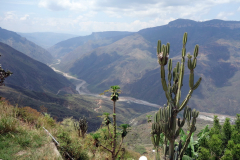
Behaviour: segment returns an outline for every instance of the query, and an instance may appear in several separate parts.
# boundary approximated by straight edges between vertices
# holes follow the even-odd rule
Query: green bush
[[[45,119],[48,125],[52,127],[56,126],[56,122],[55,121],[50,115],[50,114],[45,113],[44,119]]]
[[[18,122],[16,118],[7,116],[4,116],[0,117],[0,134],[5,134],[9,132],[17,132],[17,130]]]
[[[211,156],[209,150],[203,147],[199,147],[198,158],[200,160],[209,160],[210,158],[209,157]]]
[[[235,160],[239,160],[240,158],[240,144],[236,144],[233,148],[232,151],[233,159]]]
[[[232,160],[233,158],[231,151],[232,150],[226,149],[224,155],[221,159],[222,160]]]
[[[218,116],[214,116],[214,122],[213,126],[210,131],[205,132],[203,136],[203,134],[199,134],[198,137],[199,142],[198,145],[200,146],[198,151],[198,155],[199,155],[198,159],[206,159],[209,155],[209,159],[213,159],[230,160],[235,160],[240,159],[240,128],[240,114],[237,114],[236,120],[235,121],[235,125],[231,125],[230,120],[229,118],[226,118],[224,123],[222,126],[219,122]]]
[[[37,111],[37,110],[27,106],[28,107],[19,108],[18,111],[18,117],[20,117],[26,122],[32,123],[36,123],[37,119],[41,116],[41,113]]]
[[[58,140],[60,144],[60,148],[59,149],[62,156],[66,157],[66,151],[72,157],[77,160],[87,160],[89,159],[87,153],[84,152],[82,148],[83,148],[81,144],[78,140],[75,140],[73,141],[70,136],[69,132],[63,131],[65,130],[60,130],[59,134],[57,136]]]
[[[215,153],[217,157],[221,157],[220,156],[223,150],[222,146],[223,142],[221,139],[221,137],[217,134],[213,134],[210,140],[209,141],[209,147],[211,151]]]

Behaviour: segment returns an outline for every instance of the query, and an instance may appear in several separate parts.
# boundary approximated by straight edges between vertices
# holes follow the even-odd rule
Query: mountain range
[[[112,31],[109,31],[105,32],[97,32],[90,34],[92,35],[85,36],[81,36],[72,38],[58,43],[48,49],[49,52],[56,58],[61,58],[65,56],[67,54],[71,52],[77,56],[79,55],[76,53],[80,52],[80,55],[85,53],[89,51],[90,50],[97,48],[101,46],[105,46],[114,42],[126,36],[127,35],[131,34],[131,32],[124,32]],[[65,58],[69,57],[69,55],[65,57]]]
[[[46,107],[49,113],[58,120],[61,121],[67,117],[71,117],[78,119],[83,116],[88,117],[89,119],[89,131],[96,130],[101,124],[101,120],[99,117],[102,113],[111,110],[112,105],[111,101],[99,98],[100,97],[82,96],[76,93],[75,87],[67,78],[60,74],[59,74],[47,65],[34,59],[4,43],[0,42],[0,64],[4,70],[9,70],[14,73],[5,79],[5,86],[0,86],[0,96],[6,98],[11,103],[19,107],[29,106],[39,111],[42,106]],[[142,105],[127,104],[126,102],[119,102],[117,113],[122,113],[124,112],[127,117],[119,116],[118,121],[120,123],[128,123],[132,117],[139,116],[144,113],[149,111],[156,110],[156,108]]]
[[[21,81],[13,78],[6,81],[6,84],[16,90],[19,87],[24,89],[28,92],[34,91],[40,93],[56,94],[61,87],[74,88],[69,81],[54,72],[48,67],[39,62],[32,61],[35,59],[48,64],[52,63],[58,59],[59,63],[51,64],[56,68],[84,80],[89,84],[88,89],[94,93],[100,93],[108,88],[112,85],[120,85],[122,91],[121,96],[128,96],[144,100],[161,105],[166,104],[166,99],[161,85],[159,65],[157,61],[156,52],[157,41],[160,39],[163,44],[170,43],[170,53],[169,57],[173,59],[173,66],[180,60],[182,45],[182,37],[185,31],[188,33],[188,41],[186,46],[187,54],[193,54],[194,47],[197,43],[199,46],[198,62],[195,71],[196,81],[200,76],[203,79],[199,88],[194,92],[189,104],[190,107],[195,108],[201,111],[234,115],[240,112],[239,106],[240,100],[238,93],[238,89],[240,86],[240,71],[239,67],[240,59],[240,22],[236,21],[231,21],[213,20],[202,22],[198,22],[185,19],[178,19],[166,25],[144,29],[137,32],[97,32],[87,36],[79,36],[62,41],[54,45],[46,50],[31,42],[16,33],[2,29],[1,30],[0,40],[16,49],[16,51],[1,43],[3,55],[0,60],[3,67],[12,71],[22,78]],[[185,63],[185,70],[184,83],[182,95],[182,101],[189,89],[188,84],[189,72]],[[5,61],[4,54],[15,52],[14,57],[9,57]],[[74,94],[74,89],[67,89],[63,94],[69,93]],[[44,51],[44,56],[40,56],[39,50]],[[30,54],[23,51],[36,50]],[[16,68],[11,68],[10,64],[14,64]],[[24,54],[34,59],[25,58]],[[51,52],[51,58],[46,58]],[[34,81],[31,84],[28,80]],[[39,72],[39,68],[44,69]],[[41,77],[47,77],[45,80]],[[37,39],[36,43],[40,43]],[[16,48],[20,45],[20,49]]]
[[[187,53],[193,54],[194,46],[198,43],[199,49],[198,63],[195,71],[196,79],[201,76],[203,80],[199,88],[193,95],[189,105],[202,111],[223,113],[232,115],[240,111],[238,105],[240,102],[237,89],[240,84],[239,77],[239,64],[240,22],[231,21],[213,20],[202,22],[198,22],[190,20],[178,19],[166,25],[157,27],[143,29],[138,32],[127,35],[120,39],[110,44],[86,50],[88,52],[75,52],[76,57],[71,50],[67,55],[75,60],[66,64],[64,58],[56,67],[77,77],[86,80],[89,85],[89,90],[93,92],[98,93],[112,85],[119,84],[123,90],[123,95],[133,97],[162,105],[166,103],[166,99],[163,92],[160,80],[160,75],[159,64],[157,63],[156,52],[157,40],[162,40],[163,45],[170,41],[170,55],[175,65],[180,59],[182,44],[182,37],[184,32],[188,32]],[[182,97],[188,93],[188,69],[186,69],[186,74],[184,84]],[[66,41],[57,44],[63,50],[68,49]],[[74,48],[80,48],[84,49],[84,44],[80,44]]]

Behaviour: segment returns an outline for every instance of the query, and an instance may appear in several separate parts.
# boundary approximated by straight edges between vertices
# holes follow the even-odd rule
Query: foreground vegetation
[[[18,108],[11,105],[6,101],[2,100],[0,104],[0,159],[8,159],[63,159],[68,158],[66,152],[75,159],[87,160],[88,159],[110,159],[111,155],[108,152],[101,148],[97,148],[94,144],[93,134],[86,134],[84,138],[79,136],[78,131],[74,127],[74,123],[76,120],[69,118],[64,119],[61,123],[56,122],[50,115],[46,113],[46,108],[42,107],[42,112],[41,113],[36,110],[29,107]],[[125,159],[131,158],[136,159],[141,155],[133,151],[129,150],[125,147],[125,151],[120,153],[123,157]],[[42,127],[45,127],[56,139],[61,145],[57,147],[61,155],[60,157],[54,146],[50,137]],[[99,135],[99,140],[104,144],[108,144],[108,140],[104,139],[104,127],[93,133]],[[117,139],[117,144],[120,144],[119,139]],[[112,125],[110,128],[113,129]],[[55,153],[54,155],[51,153]]]

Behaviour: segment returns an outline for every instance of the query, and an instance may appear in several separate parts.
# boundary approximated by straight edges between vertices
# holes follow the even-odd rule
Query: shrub
[[[210,154],[209,150],[203,147],[200,147],[199,150],[198,159],[201,160],[209,160],[210,159],[209,156],[210,158]]]
[[[233,159],[237,159],[235,160],[239,159],[238,160],[240,159],[240,144],[236,144],[233,149],[232,151]]]
[[[64,119],[61,123],[65,130],[69,132],[74,131],[74,125],[75,119],[74,121],[73,117],[69,117],[71,118],[64,118]]]
[[[17,130],[18,122],[16,118],[7,116],[4,116],[0,117],[0,134],[5,134],[9,132],[17,132]]]
[[[50,115],[50,114],[45,113],[44,119],[48,125],[52,127],[56,126],[56,122]]]
[[[26,106],[27,107],[19,108],[18,116],[22,118],[25,122],[34,123],[36,123],[37,119],[40,117],[41,113],[37,111],[37,110],[30,107]]]
[[[224,155],[221,159],[222,160],[232,160],[233,158],[230,150],[228,149],[226,149]]]
[[[74,142],[70,137],[70,133],[63,130],[61,130],[59,134],[57,136],[58,139],[60,144],[60,149],[59,149],[62,155],[67,158],[66,151],[72,157],[77,160],[87,160],[89,159],[87,154],[83,151],[83,148],[80,142],[76,140]]]
[[[221,137],[217,134],[213,134],[210,140],[209,141],[209,147],[211,151],[215,153],[217,157],[221,156],[223,150],[222,146],[223,142],[221,139]]]

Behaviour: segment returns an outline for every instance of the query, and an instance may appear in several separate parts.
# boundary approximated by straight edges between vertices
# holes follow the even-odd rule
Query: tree
[[[13,74],[11,71],[7,71],[7,73],[1,66],[0,64],[0,86],[3,86],[4,84],[5,78],[6,78]],[[1,55],[0,54],[0,56],[1,56]]]
[[[128,132],[127,128],[130,127],[128,124],[123,124],[119,126],[122,130],[121,137],[121,141],[118,150],[116,150],[117,131],[116,126],[116,101],[118,100],[119,94],[120,92],[121,94],[120,87],[117,85],[113,86],[110,86],[112,87],[108,90],[106,90],[102,93],[99,95],[102,95],[107,92],[111,92],[111,99],[113,102],[113,134],[111,134],[110,130],[109,125],[111,122],[109,117],[109,113],[104,113],[104,124],[107,125],[108,128],[109,138],[112,139],[111,144],[111,149],[107,148],[107,147],[100,144],[98,145],[109,151],[112,155],[112,160],[115,160],[118,155],[120,150],[122,150],[121,145],[122,147],[123,140],[125,136],[126,136]],[[95,140],[96,142],[96,137]]]
[[[205,159],[208,157],[205,155],[209,155],[209,159],[218,159],[225,160],[240,159],[240,133],[238,129],[240,120],[239,114],[238,113],[235,121],[235,125],[231,125],[230,122],[230,118],[226,118],[224,123],[225,124],[221,125],[217,116],[214,116],[214,122],[213,126],[210,131],[206,128],[201,131],[198,135],[199,144],[198,155],[198,159]]]
[[[163,133],[169,143],[169,147],[165,141],[164,150],[166,151],[167,148],[169,148],[169,160],[177,159],[178,157],[182,158],[185,151],[190,141],[191,135],[196,129],[195,125],[199,112],[188,107],[187,108],[187,104],[192,95],[193,91],[197,89],[201,81],[201,77],[194,85],[194,70],[196,66],[199,47],[200,46],[196,45],[193,56],[188,53],[188,67],[190,71],[189,80],[189,85],[190,89],[186,97],[182,103],[180,103],[181,93],[181,89],[183,85],[184,67],[186,52],[185,46],[187,41],[187,33],[184,33],[183,40],[183,46],[182,50],[181,63],[177,61],[176,67],[172,70],[172,61],[170,58],[168,62],[169,54],[170,44],[164,45],[161,46],[161,40],[158,41],[157,49],[157,53],[158,61],[160,66],[161,80],[162,86],[166,96],[167,100],[167,106],[159,109],[159,111],[155,114],[154,121],[152,125],[152,133],[151,131],[152,136],[153,144],[159,144],[160,134]],[[181,129],[185,123],[185,120],[187,120],[189,128],[189,133],[187,136],[186,142],[183,144],[180,142],[178,146],[175,147],[175,141],[179,135]],[[165,79],[165,67],[168,63],[168,85]],[[182,122],[177,116],[180,111],[184,110]],[[165,152],[165,158],[167,153]]]
[[[208,141],[210,151],[214,154],[215,157],[220,157],[222,156],[223,148],[223,141],[221,139],[221,135],[219,134],[213,134],[209,140],[209,143]]]
[[[210,135],[216,134],[220,134],[221,132],[222,127],[219,121],[218,116],[214,115],[214,121],[213,126],[210,131]]]
[[[232,129],[230,122],[230,118],[226,118],[224,123],[223,126],[223,137],[224,145],[226,146],[229,140],[231,139]]]
[[[239,132],[240,132],[240,114],[238,114],[236,115],[235,126],[235,130]]]

